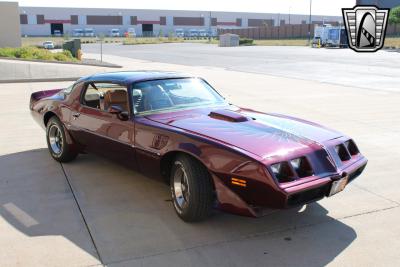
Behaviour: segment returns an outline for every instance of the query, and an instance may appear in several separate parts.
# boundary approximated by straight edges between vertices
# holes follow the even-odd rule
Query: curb
[[[72,62],[54,61],[50,61],[35,59],[30,60],[26,59],[16,58],[4,57],[0,57],[0,60],[4,60],[28,62],[46,63],[59,64],[73,65],[86,66],[93,66],[109,68],[122,68],[122,66],[110,63],[108,63],[104,62],[103,64],[89,63],[91,62],[86,63]]]
[[[75,81],[81,78],[82,77],[69,77],[65,78],[46,78],[28,79],[16,79],[0,80],[0,84],[5,83],[20,83],[39,82],[52,82],[71,81]]]

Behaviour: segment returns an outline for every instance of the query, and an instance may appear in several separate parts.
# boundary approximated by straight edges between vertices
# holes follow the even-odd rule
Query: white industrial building
[[[102,34],[109,35],[111,29],[119,29],[121,35],[129,29],[134,29],[138,37],[143,35],[150,36],[167,35],[171,33],[175,33],[176,29],[181,29],[188,32],[192,29],[216,32],[216,28],[241,28],[265,26],[275,26],[287,24],[307,24],[309,20],[309,15],[287,14],[249,13],[238,12],[202,11],[153,10],[133,9],[110,9],[88,8],[67,8],[45,7],[19,7],[20,13],[21,34],[29,36],[48,36],[55,33],[68,34],[72,35],[75,29],[83,29],[88,28],[93,29],[96,35]],[[311,19],[312,23],[320,23],[324,21],[328,23],[337,23],[342,21],[342,17],[336,16],[327,16],[313,15]]]

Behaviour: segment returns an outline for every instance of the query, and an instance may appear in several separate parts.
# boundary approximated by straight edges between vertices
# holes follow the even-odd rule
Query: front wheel
[[[68,144],[66,141],[66,136],[64,128],[61,122],[57,117],[53,116],[49,121],[47,125],[46,132],[46,136],[48,148],[51,155],[54,159],[60,162],[67,162],[71,161],[77,157],[78,153],[74,148],[72,144]]]
[[[188,156],[180,155],[175,160],[171,172],[170,181],[171,193],[175,210],[180,218],[185,221],[190,222],[201,221],[208,217],[211,211],[213,203],[213,188],[210,175],[206,168],[198,161]]]

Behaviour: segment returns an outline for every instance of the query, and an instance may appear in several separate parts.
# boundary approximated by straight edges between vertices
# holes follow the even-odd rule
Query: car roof
[[[176,72],[156,71],[121,71],[119,72],[112,72],[100,73],[89,76],[83,77],[77,81],[80,82],[115,82],[121,84],[130,84],[135,82],[153,80],[167,79],[180,78],[185,78],[194,77],[194,76]]]

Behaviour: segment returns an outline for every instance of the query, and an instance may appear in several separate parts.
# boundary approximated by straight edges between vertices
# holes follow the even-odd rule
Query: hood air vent
[[[210,113],[209,115],[211,118],[218,119],[233,122],[243,122],[248,121],[248,118],[240,114],[230,110],[216,110],[211,112]]]

